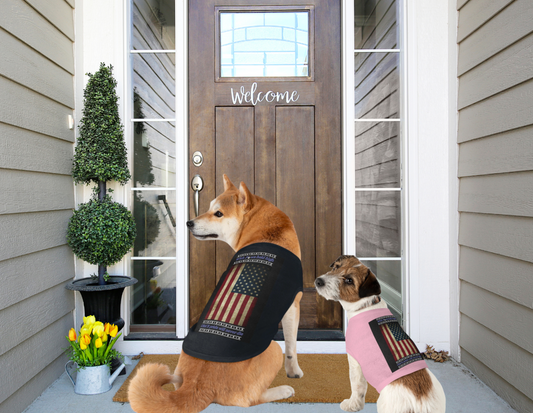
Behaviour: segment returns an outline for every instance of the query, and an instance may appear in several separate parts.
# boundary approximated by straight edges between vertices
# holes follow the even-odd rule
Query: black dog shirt
[[[267,349],[278,329],[279,323],[291,305],[297,293],[303,290],[303,279],[301,262],[299,258],[285,248],[269,243],[257,243],[244,247],[235,254],[225,272],[218,283],[199,320],[190,330],[183,343],[183,351],[190,356],[206,360],[220,362],[236,362],[255,357]]]

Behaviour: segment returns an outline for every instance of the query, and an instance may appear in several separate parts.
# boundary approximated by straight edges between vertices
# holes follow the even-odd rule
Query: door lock
[[[201,152],[197,151],[196,150],[193,154],[192,159],[193,165],[197,167],[201,166],[203,162],[203,156]]]
[[[192,180],[191,183],[191,187],[194,192],[194,205],[195,215],[197,218],[199,211],[199,192],[203,189],[204,183],[202,177],[199,175],[195,175]]]

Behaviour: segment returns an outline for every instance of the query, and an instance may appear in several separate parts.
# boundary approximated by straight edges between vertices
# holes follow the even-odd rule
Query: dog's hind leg
[[[272,402],[278,400],[289,398],[294,396],[295,392],[293,388],[287,385],[283,385],[272,388],[267,389],[261,396],[258,402],[253,404],[259,404]]]
[[[298,365],[297,354],[297,336],[300,313],[300,303],[303,293],[299,292],[296,296],[293,303],[282,319],[282,323],[285,345],[285,368],[288,378],[303,378],[303,372]]]

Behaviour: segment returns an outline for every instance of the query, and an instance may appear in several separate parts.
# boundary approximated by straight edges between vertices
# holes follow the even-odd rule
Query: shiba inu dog
[[[314,280],[317,292],[325,298],[330,300],[339,301],[346,312],[349,320],[346,338],[352,393],[350,399],[344,400],[339,407],[346,411],[361,411],[364,406],[368,380],[380,394],[377,403],[377,412],[382,413],[445,413],[445,395],[441,384],[429,370],[415,345],[402,329],[380,296],[381,288],[375,275],[354,256],[341,256],[331,266],[332,270]]]
[[[290,261],[293,268],[299,265],[301,279],[300,247],[293,223],[288,216],[268,201],[251,193],[243,182],[237,187],[224,175],[224,192],[212,201],[207,212],[186,223],[195,238],[202,240],[218,240],[226,242],[237,252],[228,269],[217,286],[197,326],[193,326],[184,343],[177,367],[172,375],[166,365],[150,364],[142,367],[130,383],[128,393],[132,409],[139,413],[200,412],[213,402],[223,405],[246,407],[294,396],[294,388],[287,386],[269,387],[282,365],[283,353],[278,343],[271,340],[278,326],[265,328],[245,325],[247,318],[263,320],[270,317],[272,306],[278,302],[278,296],[261,301],[261,294],[255,292],[257,287],[274,291],[287,285],[283,271],[268,288],[270,269]],[[285,366],[288,377],[299,378],[304,375],[298,364],[296,350],[296,341],[302,292],[296,285],[293,293],[286,294],[286,307],[279,314],[282,323],[286,347]],[[197,348],[204,345],[218,351],[220,347],[228,347],[235,342],[241,341],[251,355],[257,345],[261,352],[253,357],[234,362],[218,362],[218,355],[203,357],[195,355],[205,350]],[[244,273],[242,269],[245,264],[266,274],[252,275],[240,286],[236,280],[232,285],[231,277]],[[222,310],[225,298],[218,298],[221,293],[230,289],[233,294],[240,297]],[[253,299],[253,304],[240,312],[231,313],[236,306],[237,300]],[[269,309],[268,316],[258,315],[248,308],[258,308],[262,306]],[[167,383],[173,383],[177,391],[167,392],[160,387]],[[255,340],[253,332],[260,329],[261,340]],[[230,313],[233,317],[223,318],[222,313]],[[272,245],[275,253],[265,252]],[[209,346],[209,340],[216,340],[216,345]],[[193,343],[187,347],[187,340]],[[203,333],[200,339],[194,338]],[[248,335],[247,329],[253,330]]]

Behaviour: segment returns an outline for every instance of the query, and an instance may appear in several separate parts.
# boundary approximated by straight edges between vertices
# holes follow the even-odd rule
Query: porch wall
[[[533,3],[529,0],[458,0],[457,5],[459,12],[458,42],[459,46],[458,64],[459,86],[458,96],[459,124],[458,128],[459,162],[458,172],[460,181],[459,200],[460,222],[459,232],[460,258],[459,262],[461,327],[460,338],[462,362],[520,412],[533,412],[533,342],[530,337],[533,326],[533,204],[533,99],[533,25]]]
[[[73,153],[74,131],[68,128],[68,115],[73,115],[74,101],[74,23],[73,18],[74,0],[0,0],[0,184],[0,329],[2,335],[0,345],[0,412],[21,412],[62,373],[66,359],[62,350],[68,346],[64,336],[73,325],[74,296],[63,287],[74,276],[74,259],[65,237],[67,225],[74,206],[74,190],[70,172]]]

